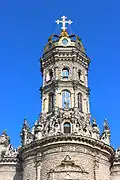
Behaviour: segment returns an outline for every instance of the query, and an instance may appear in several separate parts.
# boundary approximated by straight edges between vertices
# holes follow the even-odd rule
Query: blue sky
[[[42,56],[43,50],[49,36],[56,31],[56,24],[53,22],[65,14],[69,19],[73,20],[72,28],[72,32],[76,33],[81,38],[86,50],[87,54],[91,59],[91,63],[89,73],[89,86],[91,90],[90,100],[92,116],[96,118],[100,128],[102,129],[103,120],[107,117],[111,131],[111,143],[114,147],[118,147],[120,144],[120,119],[119,115],[120,109],[120,60],[119,56],[120,48],[119,41],[120,43],[120,13],[119,9],[120,5],[120,0],[102,0],[98,1],[94,0],[60,0],[62,1],[54,0],[46,0],[42,1],[38,0],[33,1],[31,0],[20,1],[12,0],[1,0],[0,3],[0,133],[6,128],[12,143],[16,146],[20,145],[20,140],[19,136],[24,117],[27,117],[31,126],[33,125],[41,110],[41,103],[39,89],[41,82],[41,78],[39,62],[39,58]]]

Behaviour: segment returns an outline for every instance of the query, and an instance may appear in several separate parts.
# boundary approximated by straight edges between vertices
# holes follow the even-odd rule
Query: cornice
[[[58,47],[53,47],[47,54],[45,53],[42,58],[42,66],[43,68],[48,66],[48,65],[58,61],[63,61],[67,60],[77,62],[84,66],[87,70],[90,62],[89,56],[88,58],[87,55],[84,53],[80,51],[80,50],[73,46],[67,47],[65,50],[64,48],[59,46],[60,47],[56,46]]]
[[[92,148],[94,149],[92,150],[98,150],[102,152],[111,157],[115,156],[114,155],[114,150],[111,146],[107,145],[104,143],[98,140],[93,139],[93,138],[81,136],[71,135],[58,135],[60,136],[56,136],[46,137],[40,140],[38,140],[31,142],[31,144],[26,145],[20,148],[19,152],[21,157],[21,155],[22,155],[26,157],[29,156],[34,155],[36,154],[36,150],[40,149],[41,152],[44,148],[48,148],[54,145],[58,146],[58,145],[62,144],[66,144],[66,145],[70,144],[74,144],[86,146]]]
[[[58,45],[60,46],[53,46],[50,50],[46,51],[43,55],[43,58],[47,57],[52,54],[51,53],[51,52],[56,53],[60,53],[64,52],[65,53],[66,52],[74,54],[78,55],[77,54],[81,56],[81,55],[87,60],[90,62],[90,58],[86,55],[87,54],[83,52],[76,46],[69,46],[65,47]]]
[[[47,84],[43,86],[43,92],[48,92],[51,88],[52,90],[58,87],[59,80],[51,80],[50,82],[46,83]]]
[[[73,86],[73,87],[78,89],[78,87],[81,87],[84,91],[85,89],[85,93],[87,90],[88,94],[90,94],[90,90],[89,87],[87,87],[79,81],[77,80],[72,80]]]
[[[81,87],[82,89],[82,91],[83,89],[85,93],[87,90],[88,94],[90,94],[90,90],[89,87],[87,87],[81,83],[77,80],[72,80],[68,79],[67,81],[64,81],[60,79],[56,79],[58,80],[54,80],[47,83],[49,84],[44,85],[43,90],[44,92],[48,92],[50,89],[54,90],[52,89],[59,87],[57,86],[62,87],[63,84],[63,87],[66,83],[67,85],[68,83],[69,87],[75,87],[73,88],[77,87],[75,88]]]
[[[119,164],[120,166],[120,157],[118,158],[114,158],[114,165],[118,165]]]
[[[0,160],[0,164],[9,164],[7,163],[11,164],[15,164],[19,163],[19,159],[18,158],[10,157],[9,158],[7,157],[5,158],[1,158]]]

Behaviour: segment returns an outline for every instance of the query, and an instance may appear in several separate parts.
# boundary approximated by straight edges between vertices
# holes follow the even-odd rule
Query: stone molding
[[[50,146],[56,145],[60,144],[59,145],[63,143],[68,144],[77,144],[82,145],[93,148],[95,150],[101,151],[107,155],[112,158],[114,155],[114,150],[111,146],[107,145],[104,143],[98,140],[93,139],[93,138],[81,136],[67,135],[68,136],[62,135],[58,136],[47,137],[40,140],[32,141],[31,143],[20,148],[19,152],[23,159],[28,157],[31,156],[36,155],[36,150],[41,149],[48,148]]]
[[[83,65],[87,70],[90,62],[90,60],[87,56],[74,46],[72,47],[68,47],[70,48],[65,50],[64,47],[54,47],[54,48],[50,50],[52,51],[46,54],[47,53],[45,53],[42,58],[42,68],[44,68],[53,63],[58,61],[62,61],[67,60],[77,62],[81,64],[79,65]],[[64,50],[65,52],[66,50],[66,56],[65,54]]]
[[[59,177],[60,175],[66,179],[68,176],[71,179],[70,177],[73,177],[74,175],[81,179],[82,177],[82,179],[89,174],[84,168],[76,164],[74,160],[73,161],[69,155],[66,155],[63,160],[62,160],[60,165],[57,165],[54,169],[50,169],[50,170],[47,175],[48,175],[48,179],[52,179],[53,175],[54,177],[56,176],[55,180],[56,178],[58,179],[60,178],[61,180],[61,177]]]
[[[7,164],[8,163],[15,163],[15,164],[19,162],[19,159],[18,158],[10,157],[8,158],[1,158],[0,160],[0,164],[4,165],[3,164],[3,163]]]

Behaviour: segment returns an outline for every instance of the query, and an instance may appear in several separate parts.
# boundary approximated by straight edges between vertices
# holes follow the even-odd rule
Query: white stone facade
[[[0,137],[0,180],[75,180],[120,180],[120,148],[116,152],[110,145],[110,131],[106,119],[104,122],[102,135],[100,131],[95,119],[91,118],[89,102],[88,72],[90,60],[85,53],[84,48],[78,36],[74,35],[68,35],[67,30],[63,28],[60,35],[52,35],[49,39],[44,51],[43,57],[41,59],[41,70],[43,77],[43,86],[41,87],[42,103],[42,111],[39,118],[31,130],[26,119],[24,121],[21,135],[22,145],[16,150],[11,146],[10,139],[5,131]]]

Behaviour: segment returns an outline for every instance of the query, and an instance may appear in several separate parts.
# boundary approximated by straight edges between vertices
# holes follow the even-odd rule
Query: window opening
[[[80,81],[81,79],[81,70],[78,71],[78,77]]]
[[[71,133],[71,124],[69,122],[65,122],[64,125],[64,133],[66,134]]]
[[[63,68],[62,73],[62,77],[64,78],[68,78],[69,74],[69,72],[68,68]]]
[[[49,73],[50,81],[53,77],[53,71],[51,70],[49,70]]]
[[[52,80],[53,76],[53,72],[51,68],[47,73],[46,78],[46,82],[50,82],[48,81]]]
[[[48,110],[50,112],[53,110],[54,106],[54,95],[55,94],[51,93],[50,92],[49,97]]]
[[[70,92],[66,90],[62,92],[62,108],[70,108]]]
[[[80,111],[81,113],[82,111],[82,94],[80,93],[78,93],[78,107]]]

